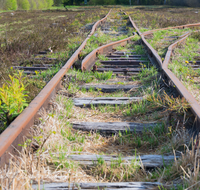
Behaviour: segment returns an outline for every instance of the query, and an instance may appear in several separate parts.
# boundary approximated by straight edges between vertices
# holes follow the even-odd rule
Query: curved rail
[[[155,29],[153,30],[147,31],[143,33],[140,32],[141,34],[145,36],[153,33],[154,32],[163,30],[176,29],[182,29],[194,27],[199,27],[200,25],[200,23],[193,23],[195,24],[190,24],[177,26],[173,27],[168,27],[159,29]],[[138,27],[136,30],[140,31],[139,30]]]
[[[192,110],[196,117],[196,127],[198,127],[197,130],[199,130],[200,120],[200,106],[198,102],[195,98],[186,88],[182,83],[168,68],[168,64],[169,64],[172,53],[172,52],[176,47],[179,43],[183,43],[187,38],[190,35],[188,34],[183,38],[177,41],[169,47],[163,63],[162,68],[165,73],[173,82],[180,94],[188,101],[190,105]]]
[[[188,102],[189,103],[194,114],[197,118],[196,123],[195,123],[197,127],[200,123],[200,106],[196,100],[192,95],[179,80],[168,68],[168,65],[171,57],[172,51],[177,45],[179,43],[183,42],[190,34],[190,32],[188,32],[179,37],[179,41],[178,39],[174,44],[170,45],[166,54],[164,62],[162,62],[162,60],[155,49],[153,49],[151,45],[146,41],[145,36],[151,34],[156,31],[162,30],[173,29],[181,29],[193,27],[200,26],[200,23],[184,25],[180,26],[158,29],[142,33],[140,31],[129,15],[129,19],[132,25],[136,30],[139,35],[141,36],[142,40],[147,47],[149,51],[150,54],[155,58],[157,62],[164,72],[167,77],[172,81],[175,86],[177,90]],[[114,45],[119,45],[124,42],[128,42],[133,36],[132,37],[105,45],[98,48],[94,50],[88,55],[85,58],[82,62],[82,70],[87,70],[91,69],[93,63],[99,53],[102,54],[105,52],[109,52],[107,51],[112,49]]]
[[[154,32],[154,31],[170,29],[191,27],[200,26],[200,23],[194,24],[184,25],[175,27],[171,27],[167,28],[159,29],[154,30],[143,33],[141,33],[129,15],[129,18],[132,24],[135,28],[140,36],[141,36],[142,40],[147,47],[151,55],[155,58],[159,65],[162,69],[167,77],[172,81],[176,88],[179,93],[187,100],[191,107],[191,109],[195,116],[196,117],[195,124],[197,131],[199,131],[200,121],[200,106],[196,99],[194,97],[185,87],[179,79],[168,69],[168,65],[171,57],[172,51],[177,45],[179,43],[181,43],[186,40],[186,39],[190,34],[191,33],[187,33],[183,35],[181,39],[177,40],[174,44],[170,45],[166,54],[164,62],[162,63],[161,57],[158,55],[157,51],[153,49],[153,48],[146,40],[144,36],[148,35]]]
[[[9,153],[14,154],[17,152],[15,148],[19,144],[23,142],[23,137],[27,135],[31,126],[33,126],[35,118],[37,117],[37,114],[40,109],[47,106],[51,97],[53,97],[61,85],[61,80],[65,74],[73,64],[78,58],[81,51],[85,46],[87,42],[90,37],[95,31],[98,25],[102,24],[107,18],[111,11],[102,19],[96,22],[92,28],[91,32],[81,45],[67,62],[61,69],[44,88],[38,95],[30,104],[11,124],[0,136],[0,166],[2,166],[8,162]],[[178,43],[180,43],[186,39],[189,34],[184,34],[183,38],[179,40],[168,48],[168,50],[163,64],[162,61],[158,54],[145,39],[144,36],[158,30],[165,30],[163,29],[158,29],[146,32],[142,34],[129,16],[130,21],[137,32],[141,37],[144,43],[152,54],[156,59],[160,66],[168,77],[173,82],[177,89],[186,99],[189,102],[194,113],[197,117],[197,127],[200,122],[200,107],[198,103],[192,95],[188,91],[173,73],[167,68],[171,55],[172,51]],[[82,63],[82,69],[89,69],[92,59],[96,59],[96,56],[100,53],[104,53],[104,49],[106,51],[110,50],[117,45],[124,45],[130,40],[133,36],[122,40],[105,45],[92,52],[92,58],[89,57],[89,55],[84,59],[85,63]],[[200,26],[200,22],[196,24],[193,24],[174,27],[166,28],[164,29],[182,28]]]
[[[112,50],[114,48],[120,45],[123,46],[124,46],[135,36],[131,36],[131,37],[121,40],[104,45],[94,50],[83,59],[81,69],[83,70],[81,71],[90,70],[93,65],[92,65],[96,59],[98,55],[98,54],[102,54],[107,53],[107,52]]]
[[[61,81],[63,77],[69,69],[78,58],[81,51],[85,46],[87,42],[90,37],[95,31],[99,25],[105,22],[111,11],[111,9],[108,14],[102,19],[96,22],[93,27],[89,35],[66,63],[60,70],[49,82],[42,90],[34,99],[24,111],[14,120],[0,136],[0,166],[3,166],[8,162],[10,155],[9,153],[13,154],[17,154],[16,148],[19,149],[21,148],[17,145],[20,144],[24,141],[24,136],[26,136],[29,132],[30,126],[31,128],[34,124],[34,120],[38,117],[37,115],[38,111],[42,108],[46,108],[51,98],[55,95],[57,90],[61,87]]]
[[[96,60],[98,55],[101,54],[107,53],[108,51],[112,51],[112,49],[120,45],[123,46],[124,46],[136,35],[132,35],[134,36],[131,36],[125,39],[113,42],[110,43],[102,46],[94,50],[86,56],[83,60],[81,64],[81,67],[82,71],[89,70],[90,70],[93,65],[95,60]],[[126,12],[123,12],[124,15],[127,15]],[[129,17],[130,22],[131,20],[130,21],[131,18]],[[136,27],[136,26],[137,25],[133,26]]]

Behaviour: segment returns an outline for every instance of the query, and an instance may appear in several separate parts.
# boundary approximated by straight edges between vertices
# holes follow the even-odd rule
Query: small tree
[[[51,8],[54,3],[54,1],[52,0],[46,0],[47,2],[47,7],[48,9]]]
[[[54,6],[61,6],[62,2],[62,0],[54,0]]]
[[[41,9],[46,8],[46,1],[42,0],[38,0],[38,9]]]
[[[5,0],[0,0],[0,6],[1,4],[0,9],[0,10],[4,10],[5,8]]]
[[[15,0],[6,0],[5,6],[6,10],[16,10],[17,8],[17,1]]]
[[[196,7],[200,6],[200,4],[199,0],[185,0],[185,3],[187,6]]]
[[[43,0],[43,5],[44,7],[42,8],[47,8],[48,6],[47,0]]]
[[[65,8],[66,8],[67,4],[68,6],[70,2],[69,0],[63,0],[63,2],[62,3]]]
[[[37,5],[35,0],[29,0],[30,5],[30,9],[33,10],[37,9]]]
[[[72,0],[63,0],[62,3],[65,8],[66,8],[67,5],[74,5],[74,1],[76,4],[76,1]]]
[[[18,0],[18,7],[24,10],[29,10],[30,8],[30,4],[28,0]]]

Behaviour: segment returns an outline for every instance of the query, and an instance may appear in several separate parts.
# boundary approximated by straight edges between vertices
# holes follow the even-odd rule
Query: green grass
[[[2,85],[5,81],[9,80],[9,75],[13,75],[14,73],[13,69],[9,69],[13,64],[14,59],[15,64],[23,66],[32,66],[32,64],[41,64],[41,61],[34,60],[34,55],[51,47],[55,53],[47,54],[47,57],[57,58],[55,66],[48,70],[34,73],[37,74],[32,78],[26,77],[25,81],[26,91],[30,92],[27,98],[28,104],[32,100],[60,69],[66,62],[66,61],[81,44],[87,35],[87,32],[83,32],[79,35],[74,34],[76,30],[80,31],[80,27],[87,24],[88,22],[92,23],[100,19],[100,15],[107,13],[107,10],[98,10],[94,12],[90,10],[84,11],[66,11],[45,11],[31,11],[17,12],[13,11],[15,16],[11,16],[10,11],[0,11],[3,12],[7,12],[0,15],[1,20],[0,31],[5,34],[0,35],[1,52],[2,52],[1,60],[6,60],[6,65],[1,63],[2,76],[0,80]],[[54,22],[57,25],[52,26]],[[14,54],[10,52],[15,52]]]
[[[91,83],[94,84],[107,83],[112,77],[113,72],[108,72],[100,73],[88,71],[84,72],[70,69],[63,81],[65,89],[58,94],[51,110],[42,112],[43,117],[35,129],[39,129],[37,132],[37,136],[33,138],[38,145],[44,144],[41,149],[43,154],[38,154],[38,151],[34,152],[31,158],[28,150],[24,151],[26,155],[24,156],[29,162],[21,162],[22,165],[20,169],[24,175],[21,179],[25,176],[26,181],[30,182],[33,178],[37,179],[38,174],[48,174],[50,169],[52,175],[58,175],[65,178],[65,181],[71,182],[75,179],[79,179],[88,180],[88,176],[94,180],[104,182],[152,181],[152,182],[160,180],[163,184],[171,182],[178,181],[177,190],[183,190],[192,180],[188,180],[188,184],[182,183],[181,176],[187,177],[180,166],[184,167],[185,171],[189,173],[194,170],[194,159],[186,163],[182,159],[179,164],[175,163],[168,166],[164,164],[163,168],[146,172],[141,169],[138,159],[134,159],[127,165],[123,165],[123,157],[128,156],[137,156],[147,154],[173,154],[173,150],[180,150],[183,143],[179,143],[179,138],[184,138],[181,132],[183,128],[182,122],[189,117],[186,112],[189,107],[187,102],[180,98],[174,98],[166,93],[164,87],[160,86],[159,75],[159,70],[147,64],[141,64],[142,71],[127,82],[115,82],[120,85],[128,83],[138,84],[141,87],[128,92],[102,93],[100,88],[96,92],[92,87],[88,91],[79,88],[79,85]],[[99,132],[75,130],[70,123],[82,121],[96,120],[101,121],[116,121],[146,123],[157,123],[157,126],[153,128],[144,128],[142,133],[131,132],[127,130],[123,133],[119,133],[108,136],[103,135]],[[134,102],[128,105],[114,106],[107,105],[88,108],[83,108],[75,107],[73,103],[73,98],[83,96],[81,95],[94,97],[101,96],[116,97],[131,96],[144,97],[143,101]],[[85,167],[76,162],[70,160],[65,157],[71,154],[76,154],[80,155],[87,152],[100,155],[95,164],[89,167]],[[125,51],[134,52],[145,55],[146,51],[138,41],[141,37],[137,36],[126,46],[117,48],[118,50]],[[78,46],[78,42],[82,38],[76,37],[79,39],[68,39],[70,43],[66,46],[67,52],[56,53],[50,56],[58,58],[68,58],[71,54]],[[52,71],[45,71],[37,74],[36,77],[43,83],[37,84],[39,88],[53,76],[64,62],[61,61],[61,65],[53,68]],[[105,37],[99,39],[92,37],[90,44],[90,51],[95,47],[95,43],[107,43]],[[116,156],[117,160],[112,160],[109,166],[101,155],[111,155]],[[43,165],[37,173],[32,173],[32,168],[37,168],[37,164],[39,159]],[[164,34],[159,34],[154,38],[157,42]],[[107,60],[106,56],[99,56],[99,60]],[[54,180],[55,176],[48,175],[49,180]],[[53,134],[47,141],[48,134]],[[115,18],[120,19],[116,13]],[[77,15],[78,20],[82,15]],[[196,51],[196,44],[193,49]],[[117,32],[117,27],[113,28]],[[190,152],[194,153],[194,149]],[[165,189],[161,186],[160,189]]]
[[[101,80],[107,80],[111,79],[111,78],[113,74],[113,72],[111,71],[107,71],[109,72],[105,72],[99,73],[100,72],[95,72],[94,75],[96,78],[96,79]]]
[[[50,8],[50,10],[59,9],[65,9],[64,6],[60,5],[62,6],[54,6]],[[66,6],[67,9],[82,8],[82,6]],[[44,8],[44,10],[45,10],[45,9]]]
[[[114,36],[106,34],[104,34],[99,28],[97,31],[93,36],[91,36],[86,45],[84,49],[81,54],[82,59],[83,58],[89,53],[100,46],[105,45],[103,44],[108,44],[110,42],[117,41],[126,38],[133,35],[132,34],[132,33],[134,29],[130,28],[126,26],[127,24],[127,18],[124,18],[124,20],[121,20],[120,26],[125,26],[127,30],[127,34],[122,35],[118,36]],[[110,24],[111,28],[111,31],[113,34],[118,33],[118,26],[117,26],[111,22]],[[119,19],[120,21],[120,16],[118,15],[113,15],[116,14],[111,12],[111,16],[110,17],[115,19]]]
[[[145,85],[148,86],[151,82],[152,84],[152,79],[156,79],[158,75],[158,68],[157,70],[154,66],[148,67],[147,65],[149,64],[141,64],[142,68],[141,72],[139,72],[139,74],[135,76],[132,77],[133,82],[134,81],[138,81],[138,80],[143,84],[141,85]]]
[[[105,61],[110,60],[104,55],[99,54],[98,57],[98,59],[102,61]]]
[[[105,176],[107,177],[109,181],[113,179],[111,178],[114,178],[118,180],[122,179],[128,181],[132,179],[133,177],[138,175],[137,173],[140,169],[139,160],[135,159],[131,160],[129,164],[127,165],[123,165],[123,157],[120,155],[118,155],[118,159],[116,160],[111,160],[111,164],[109,165],[107,165],[103,158],[99,157],[97,161],[97,167],[96,165],[93,167],[91,172],[95,174],[95,176],[98,176],[98,178]]]
[[[200,74],[200,69],[198,70],[193,70],[191,66],[193,64],[195,64],[196,59],[194,58],[197,57],[198,59],[199,55],[199,52],[198,54],[199,47],[198,42],[199,44],[199,40],[197,37],[193,36],[189,36],[186,40],[185,44],[184,45],[180,45],[175,49],[174,54],[169,65],[169,69],[176,75],[191,92],[194,90],[195,90],[194,94],[192,95],[198,96],[199,94],[200,93],[196,93],[199,91],[200,87],[199,83],[197,79],[199,78]],[[193,63],[189,63],[189,61],[192,61]]]
[[[158,139],[161,138],[165,138],[167,137],[163,136],[166,132],[165,126],[163,125],[158,125],[158,126],[154,128],[153,128],[150,133],[150,129],[144,129],[142,135],[137,135],[139,134],[134,133],[134,135],[128,131],[124,134],[119,133],[119,136],[116,143],[125,144],[135,146],[138,148],[140,148],[144,146],[149,147],[154,147],[158,146],[159,142]],[[75,132],[71,131],[71,125],[67,124],[68,125],[65,124],[61,131],[61,134],[63,138],[71,142],[76,142],[81,143],[83,144],[79,146],[78,150],[82,150],[79,148],[83,147],[86,139],[86,137],[83,132],[82,136],[78,131]],[[62,112],[60,112],[59,117],[60,121],[65,121],[62,119],[67,118],[71,118],[73,114],[73,109],[72,107],[73,103],[71,99],[64,98],[68,101],[63,101],[63,97],[59,96],[58,95],[57,100],[59,103],[62,97],[62,102],[64,103],[63,108],[64,108]],[[107,107],[103,106],[99,106],[98,109],[104,108],[109,109],[113,109],[113,106]],[[118,106],[115,106],[114,110],[118,110]],[[94,109],[96,108],[91,108]]]
[[[93,50],[98,48],[100,46],[108,43],[112,41],[118,41],[120,40],[128,37],[128,35],[123,35],[115,37],[109,36],[103,33],[99,30],[100,31],[97,31],[98,36],[96,38],[94,35],[90,37],[90,39],[88,40],[86,45],[80,56],[83,58],[89,53],[93,51]]]
[[[41,72],[35,71],[36,74],[35,79],[40,79],[41,81],[41,79],[45,81],[46,81],[46,83],[51,80],[52,77],[59,71],[62,66],[61,62],[60,64],[58,64],[51,68],[47,70]]]
[[[123,114],[126,116],[133,116],[138,114],[142,114],[142,115],[146,113],[148,110],[147,103],[144,99],[144,101],[139,101],[138,103],[134,103],[130,105],[129,104],[125,110],[124,110]]]
[[[111,71],[99,73],[99,72],[86,71],[82,72],[83,71],[72,69],[74,70],[69,70],[68,74],[65,76],[68,76],[69,77],[71,82],[88,83],[96,81],[94,82],[101,82],[106,81],[110,79],[112,78],[110,77],[114,77],[113,74],[113,72]]]
[[[15,12],[12,10],[0,10],[0,13],[11,12]]]
[[[173,38],[168,38],[166,37],[180,36],[191,30],[187,28],[188,29],[172,29],[166,30],[156,31],[153,33],[153,37],[149,39],[147,39],[147,42],[157,51],[161,58],[164,58],[169,46],[174,43],[177,39],[178,38],[171,39]],[[169,40],[171,41],[168,41]]]
[[[60,5],[62,6],[53,6],[50,8],[46,8],[41,10],[53,10],[60,9],[60,10],[64,9],[65,10],[64,6]],[[82,6],[66,6],[67,9],[75,9],[84,8]],[[16,11],[10,10],[0,10],[0,13],[7,12],[14,12]],[[31,9],[30,11],[32,11]]]

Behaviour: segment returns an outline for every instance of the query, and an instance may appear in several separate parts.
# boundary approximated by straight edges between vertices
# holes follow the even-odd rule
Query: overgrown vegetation
[[[112,41],[116,41],[132,36],[132,32],[133,28],[127,26],[127,19],[129,18],[123,19],[122,19],[120,15],[116,15],[114,12],[111,12],[111,17],[113,17],[110,21],[108,18],[109,25],[109,29],[107,33],[106,33],[99,29],[93,36],[91,36],[87,43],[85,48],[84,49],[81,53],[80,57],[83,58],[90,52],[95,49],[102,45],[107,44]],[[119,33],[117,32],[121,29],[119,28],[124,28],[125,32],[117,34]],[[112,19],[119,19],[117,25],[115,21],[114,23]],[[105,28],[108,26],[104,26]],[[115,16],[113,15],[115,14]]]
[[[5,175],[9,178],[16,174],[15,185],[22,185],[18,179],[20,178],[21,182],[26,179],[25,183],[27,188],[31,185],[30,181],[33,180],[40,184],[39,180],[47,182],[52,179],[55,183],[55,176],[59,170],[59,178],[56,179],[56,182],[68,181],[75,182],[82,180],[86,182],[106,182],[110,181],[114,182],[125,181],[157,181],[162,175],[161,182],[170,182],[175,178],[180,179],[179,186],[182,187],[182,183],[186,184],[186,180],[182,181],[179,177],[191,166],[186,163],[191,163],[195,160],[195,156],[188,149],[186,154],[172,165],[166,166],[162,169],[155,170],[150,173],[142,169],[139,164],[140,160],[136,159],[129,162],[129,164],[124,165],[123,157],[128,156],[132,156],[149,153],[158,153],[162,154],[166,153],[173,152],[173,149],[178,150],[182,150],[182,144],[184,144],[186,140],[185,138],[188,134],[184,132],[180,122],[178,125],[176,120],[168,126],[164,123],[151,130],[145,128],[142,134],[132,133],[128,131],[124,134],[119,133],[109,137],[105,137],[98,133],[77,131],[73,129],[69,123],[75,120],[85,117],[79,110],[74,109],[72,100],[67,97],[59,95],[57,97],[57,101],[53,103],[54,109],[47,112],[41,112],[42,116],[37,130],[33,129],[33,138],[26,141],[26,143],[20,146],[24,147],[19,159],[24,161],[19,165],[13,162],[8,169],[10,171],[9,175]],[[66,158],[72,154],[83,155],[86,151],[91,154],[109,155],[107,154],[116,156],[117,160],[108,165],[104,159],[99,156],[94,166],[92,165],[88,168],[86,168],[77,162]],[[27,162],[26,178],[24,178],[24,172],[15,173],[15,166],[18,166],[18,170],[23,171],[23,165]],[[32,143],[38,145],[37,151],[34,153],[31,147]],[[85,113],[87,118],[87,113],[97,114],[97,111],[92,112],[88,109]],[[176,102],[174,108],[180,106],[180,102]],[[173,100],[173,98],[166,97],[162,100]],[[192,183],[187,183],[187,187],[195,183],[195,179]],[[51,172],[49,175],[49,171],[46,166],[51,167]],[[164,108],[168,109],[169,104],[165,104]],[[46,167],[40,167],[40,162]],[[31,152],[35,156],[29,156]],[[1,171],[2,176],[5,171]],[[176,177],[171,175],[176,173]],[[196,172],[195,176],[199,176]]]
[[[185,128],[193,125],[188,103],[182,98],[176,96],[173,88],[169,88],[165,81],[161,80],[161,75],[158,70],[150,64],[146,55],[146,50],[140,42],[140,37],[136,36],[126,47],[117,47],[116,49],[124,52],[123,58],[128,56],[128,52],[134,52],[143,56],[141,59],[147,61],[145,64],[140,64],[141,70],[138,75],[122,79],[111,71],[99,73],[95,71],[80,72],[80,70],[70,69],[63,81],[64,88],[59,92],[51,107],[48,111],[44,110],[39,111],[41,116],[32,130],[32,136],[26,140],[24,144],[20,144],[22,150],[16,158],[10,160],[9,167],[4,170],[0,170],[0,173],[3,178],[1,188],[7,187],[12,185],[13,189],[17,189],[17,186],[23,189],[31,189],[32,183],[38,184],[52,182],[68,182],[72,183],[81,182],[121,182],[146,181],[150,182],[159,181],[170,186],[169,188],[182,190],[186,187],[193,188],[198,188],[199,168],[198,160],[199,148],[195,154],[194,142],[191,143],[193,147],[190,151],[190,136]],[[123,134],[119,131],[111,135],[106,135],[96,131],[83,131],[74,129],[71,123],[82,122],[131,122],[149,124],[157,124],[153,127],[145,128],[139,133],[126,130]],[[84,97],[103,97],[122,97],[126,96],[135,97],[140,97],[143,99],[120,106],[116,105],[106,105],[86,107],[75,107],[73,103],[73,98]],[[163,167],[152,170],[146,170],[141,163],[140,157],[131,160],[127,163],[122,159],[126,156],[139,156],[145,154],[174,155],[175,162],[167,166],[163,159]],[[115,13],[111,15],[110,23],[114,19],[121,22],[116,28],[111,24],[111,28],[115,34],[110,31],[106,40],[105,35],[99,35],[100,31],[96,31],[97,36],[93,36],[87,45],[82,56],[83,57],[95,48],[95,43],[100,45],[107,43],[107,39],[111,40],[116,39],[116,34],[125,29],[128,33],[125,23],[120,14]],[[139,86],[126,92],[119,91],[112,93],[103,93],[101,89],[97,89],[91,88],[87,91],[79,86],[85,83],[90,84],[117,84],[121,85],[128,84]],[[99,155],[96,161],[86,167],[84,162],[70,160],[71,155],[81,156],[86,155]],[[55,67],[55,71],[50,70],[40,73],[36,73],[36,78],[48,81],[51,76],[60,67]],[[111,155],[117,158],[109,163],[102,158],[107,155]],[[101,60],[108,60],[104,55],[98,55],[98,68],[101,67]],[[75,43],[69,47],[68,55],[75,50],[78,45]],[[157,42],[166,33],[157,35]],[[54,54],[59,57],[64,55]],[[76,19],[74,25],[78,24]],[[12,180],[9,184],[6,182]],[[179,157],[178,161],[176,155]]]
[[[5,123],[5,126],[10,124],[13,120],[16,117],[22,112],[24,108],[28,105],[26,99],[27,93],[25,90],[24,81],[24,77],[22,76],[22,72],[18,72],[17,74],[13,76],[9,75],[10,81],[6,81],[2,88],[0,88],[0,114],[3,115],[2,121],[6,122]],[[1,129],[0,131],[1,133]]]
[[[183,83],[198,101],[200,102],[199,89],[200,88],[199,83],[200,69],[195,69],[194,65],[199,65],[196,63],[199,59],[199,52],[198,54],[199,48],[199,32],[195,32],[187,38],[185,43],[184,44],[180,44],[176,49],[175,47],[174,53],[172,57],[171,62],[169,65],[169,67],[172,71]]]
[[[40,72],[36,71],[34,76],[30,78],[21,73],[21,74],[24,79],[24,90],[29,92],[26,97],[20,97],[28,103],[35,97],[46,84],[59,70],[66,61],[79,46],[86,36],[90,30],[91,29],[83,26],[94,21],[95,21],[106,14],[107,10],[99,10],[99,12],[93,13],[90,14],[90,11],[78,13],[79,12],[62,12],[62,16],[59,12],[54,11],[48,12],[27,12],[29,13],[16,12],[14,17],[8,13],[3,13],[0,19],[0,66],[1,70],[0,74],[0,86],[6,85],[18,72],[12,68],[16,65],[27,66],[31,66],[35,64],[43,64],[50,63],[43,60],[36,60],[34,55],[41,51],[47,51],[47,53],[50,46],[54,53],[49,53],[45,56],[49,58],[56,58],[57,60],[53,61],[53,67],[48,70]],[[2,120],[1,125],[3,128],[11,122],[22,110],[17,108],[17,105],[15,105],[16,110],[14,111],[9,107],[10,113],[5,113],[1,112],[1,117],[7,116],[7,121]],[[43,58],[43,54],[36,57],[39,58]],[[75,33],[79,30],[79,37]],[[18,84],[16,80],[11,82]],[[23,17],[25,13],[26,17]],[[0,99],[2,102],[2,96]],[[14,113],[11,115],[11,111]]]
[[[0,0],[0,6],[1,4],[0,10],[15,10],[19,9],[28,10],[44,9],[51,8],[54,3],[54,1],[52,0]]]
[[[139,0],[141,1],[135,0],[130,0],[132,1],[126,0],[88,0],[88,4],[93,5],[131,5],[129,4],[134,5],[168,5],[185,6],[199,6],[199,4],[197,0],[162,0]],[[82,0],[64,0],[65,3],[69,5],[75,5],[73,4],[80,5],[82,2]],[[55,0],[53,1],[57,4],[55,5],[60,5],[62,2],[62,0]]]
[[[179,39],[179,37],[187,32],[192,31],[189,29],[171,29],[167,30],[155,31],[152,35],[148,36],[146,36],[148,42],[158,53],[162,59],[162,62],[164,59],[169,46],[174,43],[175,43],[175,41]]]
[[[137,7],[134,9],[128,9],[127,12],[133,19],[140,30],[142,32],[153,29],[163,28],[173,26],[178,26],[186,24],[197,23],[199,22],[199,8],[174,7],[154,6],[146,7],[148,6],[144,7]]]

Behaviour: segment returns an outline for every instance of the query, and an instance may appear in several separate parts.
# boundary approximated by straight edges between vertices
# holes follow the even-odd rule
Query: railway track
[[[166,53],[164,61],[163,62],[161,58],[158,54],[147,41],[145,38],[146,37],[154,32],[161,30],[176,29],[182,29],[199,27],[200,24],[198,23],[191,24],[165,28],[152,30],[147,32],[141,33],[135,24],[130,17],[129,17],[134,27],[137,31],[140,36],[141,36],[142,40],[146,46],[150,55],[150,56],[155,58],[157,63],[158,63],[163,70],[168,79],[173,83],[177,90],[180,94],[183,97],[189,102],[192,110],[196,118],[195,125],[195,130],[198,131],[199,131],[200,113],[199,114],[200,107],[198,103],[194,97],[184,86],[174,74],[168,69],[168,65],[170,61],[172,54],[173,50],[177,47],[178,44],[184,43],[187,38],[190,34],[189,32],[186,33],[179,37],[179,39],[168,47],[168,51]]]
[[[148,67],[152,65],[146,54],[139,54],[136,48],[134,52],[134,44],[130,41],[135,38],[132,36],[124,42],[116,44],[119,46],[132,46],[125,51],[113,50],[114,46],[111,44],[101,47],[97,50],[95,50],[82,61],[82,71],[93,70],[96,79],[90,84],[75,79],[75,83],[72,82],[75,77],[79,75],[79,71],[73,71],[72,73],[66,74],[67,90],[65,96],[71,97],[74,105],[73,110],[77,113],[90,113],[91,117],[89,118],[88,114],[84,115],[85,119],[76,118],[68,119],[72,126],[73,130],[92,132],[105,136],[104,139],[108,139],[110,136],[115,135],[117,139],[119,133],[130,137],[134,133],[140,136],[146,130],[162,129],[162,124],[159,122],[150,122],[146,121],[139,122],[136,120],[125,117],[120,113],[118,113],[118,118],[109,113],[109,111],[105,111],[108,115],[102,114],[103,119],[99,119],[100,109],[103,108],[106,110],[110,107],[118,109],[126,109],[133,104],[137,104],[145,98],[141,96],[134,97],[131,91],[141,91],[142,89],[136,81],[132,82],[132,76],[136,77],[143,70],[148,71]],[[111,153],[110,151],[102,149],[104,155],[98,154],[99,150],[96,150],[96,154],[83,150],[85,153],[71,154],[66,158],[79,165],[85,173],[92,172],[91,175],[95,178],[93,171],[97,175],[100,180],[103,177],[96,168],[108,167],[108,170],[112,170],[112,167],[116,168],[121,168],[122,173],[124,167],[125,168],[134,172],[134,167],[143,167],[143,172],[159,167],[163,167],[164,162],[166,165],[174,160],[174,155],[146,155],[136,156],[135,152],[126,156],[125,151],[118,150],[118,151]],[[130,188],[138,188],[140,185],[142,189],[147,189],[157,188],[162,185],[158,183],[151,183],[133,182],[131,183],[117,183],[115,188],[119,189]],[[63,184],[52,183],[47,185],[41,184],[45,189],[52,188],[60,188],[66,189],[67,184],[63,185]],[[98,184],[92,184],[88,183],[86,188],[98,188]],[[114,181],[118,180],[121,181],[117,175],[112,175],[105,178],[113,178]],[[123,178],[128,182],[132,179],[125,175],[131,175],[131,173],[126,173]],[[102,31],[106,31],[106,34],[109,35],[108,31],[112,29],[104,26]],[[99,184],[102,188],[107,188],[109,184],[105,183]],[[77,88],[76,93],[71,92],[73,86],[78,85]],[[113,142],[114,149],[117,149],[116,142]],[[136,45],[137,48],[143,49],[142,45]],[[103,60],[101,58],[101,51],[104,55]],[[76,184],[79,186],[85,185],[83,184]],[[119,145],[123,148],[123,143]],[[81,93],[84,89],[85,93]],[[109,74],[109,77],[104,76]],[[61,91],[62,95],[65,92]],[[136,172],[141,172],[140,169]],[[123,122],[119,122],[123,119]],[[73,137],[73,131],[71,135]],[[97,114],[94,113],[96,110]]]
[[[35,75],[37,72],[36,71],[40,72],[43,71],[50,69],[51,69],[51,68],[56,66],[56,63],[58,63],[58,60],[55,58],[49,58],[46,56],[47,52],[46,51],[41,53],[44,53],[42,54],[36,55],[33,59],[33,64],[26,66],[28,65],[20,66],[14,66],[11,68],[19,70],[23,70],[24,73],[28,75]]]
[[[177,163],[177,159],[182,156],[178,153],[174,154],[169,151],[163,152],[157,150],[166,143],[158,141],[168,141],[164,134],[171,131],[169,129],[173,124],[180,128],[184,126],[183,121],[185,117],[176,112],[166,105],[160,106],[155,105],[157,100],[157,104],[163,103],[162,100],[166,98],[173,101],[185,103],[186,109],[190,106],[178,97],[178,93],[160,80],[162,75],[159,71],[160,67],[164,70],[165,74],[175,84],[178,91],[189,102],[196,117],[200,115],[196,109],[199,105],[194,106],[187,94],[183,86],[167,69],[166,65],[170,52],[167,53],[166,58],[163,64],[159,57],[146,41],[135,25],[129,16],[129,21],[136,30],[139,35],[135,34],[125,39],[102,46],[94,50],[83,59],[81,64],[82,74],[74,68],[67,73],[66,72],[78,58],[78,55],[85,45],[86,40],[82,45],[61,70],[44,89],[38,96],[30,106],[7,129],[0,138],[1,165],[3,166],[9,156],[6,150],[15,155],[15,150],[11,145],[21,144],[22,138],[28,132],[34,121],[35,115],[40,108],[46,105],[52,96],[60,86],[61,79],[65,75],[63,83],[64,88],[58,92],[62,101],[74,102],[69,105],[67,112],[73,112],[70,117],[61,117],[71,124],[71,128],[63,131],[61,136],[44,138],[44,142],[53,141],[46,146],[54,144],[62,135],[66,133],[70,133],[66,138],[74,143],[65,146],[69,146],[70,153],[66,152],[50,152],[41,153],[41,158],[51,165],[60,166],[55,160],[60,159],[60,156],[67,160],[69,165],[72,163],[93,182],[80,183],[79,180],[72,180],[61,175],[59,180],[55,180],[52,184],[45,176],[39,177],[38,181],[43,180],[43,182],[31,185],[33,189],[41,188],[48,189],[140,189],[162,189],[171,187],[172,184],[167,185],[149,180],[147,176],[153,172],[173,163]],[[121,13],[116,13],[101,27],[101,31],[108,35],[118,35],[128,32],[128,28],[120,27],[120,22],[118,28],[118,33],[112,31],[116,21],[123,22],[124,18]],[[86,142],[92,144],[99,144],[98,148],[84,148]],[[76,146],[82,142],[84,145],[81,150],[73,150],[72,146]],[[38,151],[44,147],[39,144],[31,144]],[[192,126],[193,122],[189,118],[188,127]],[[63,179],[69,183],[57,183]],[[146,178],[144,182],[139,181],[140,177]],[[76,142],[79,135],[83,140]],[[139,40],[140,35],[145,46]],[[181,36],[179,41],[183,40],[185,36]],[[32,108],[30,107],[36,103],[38,104]],[[87,78],[83,77],[85,71]],[[195,126],[198,126],[198,118]],[[13,129],[17,131],[13,135]],[[72,173],[72,179],[76,179]],[[45,133],[45,128],[41,128]],[[33,182],[38,182],[35,178]],[[101,180],[101,184],[96,182]],[[185,130],[184,134],[188,135]],[[169,98],[173,95],[172,99]],[[94,27],[92,33],[94,33]]]

